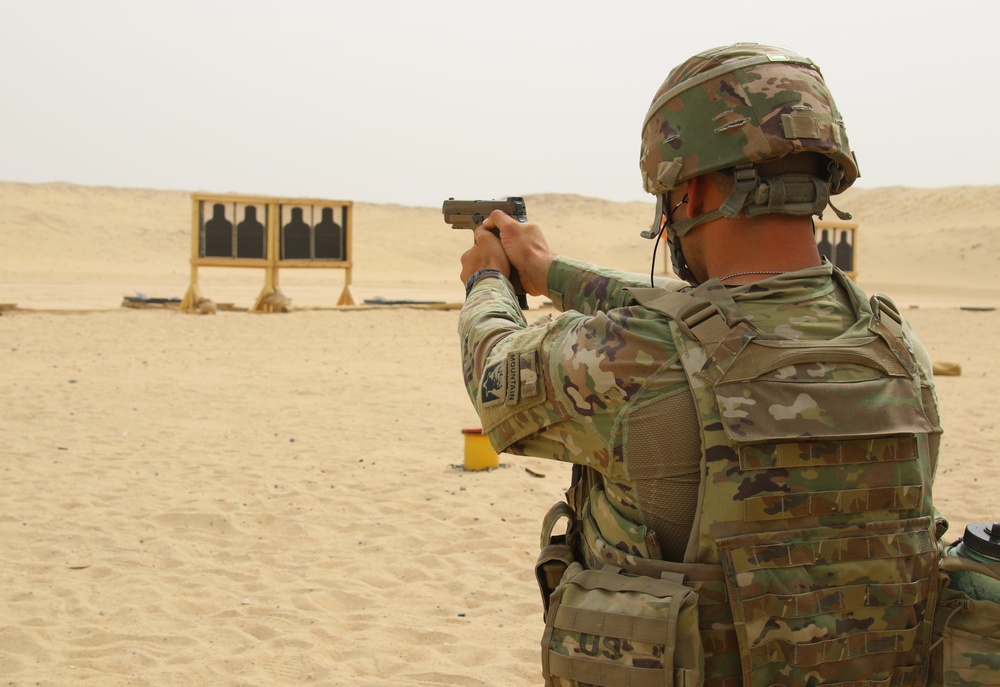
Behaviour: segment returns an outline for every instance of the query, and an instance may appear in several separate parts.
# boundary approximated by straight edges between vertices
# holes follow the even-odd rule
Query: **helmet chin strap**
[[[750,163],[734,167],[734,186],[727,198],[718,209],[672,224],[676,236],[683,236],[696,226],[722,218],[732,219],[738,217],[743,208],[747,203],[749,197],[760,184],[760,179],[754,166]]]
[[[735,219],[745,210],[747,217],[754,217],[764,214],[782,214],[800,216],[816,215],[821,218],[826,207],[831,208],[841,220],[850,220],[852,215],[838,209],[832,204],[830,195],[831,181],[807,174],[789,173],[761,178],[752,164],[748,163],[733,168],[734,186],[725,200],[718,209],[673,224],[673,230],[681,237],[695,227],[720,218]],[[840,169],[839,165],[831,161],[831,179],[836,177]]]
[[[665,212],[668,203],[666,193],[657,195],[656,220],[654,226],[662,226],[667,232],[668,245],[671,252],[671,261],[674,271],[678,277],[694,285],[701,283],[688,266],[680,242],[681,237],[697,226],[721,218],[734,218],[738,216],[749,196],[759,184],[759,177],[751,164],[737,166],[734,171],[735,186],[720,208],[698,216],[674,222],[672,216],[674,211],[687,201],[687,196],[673,208]],[[641,233],[645,237],[651,238],[657,234],[652,230]],[[665,215],[666,223],[662,222]]]
[[[655,228],[660,227],[666,230],[673,268],[679,277],[696,285],[699,283],[687,264],[680,245],[680,238],[697,226],[722,218],[735,219],[745,210],[747,217],[754,217],[764,214],[779,214],[822,217],[823,211],[829,206],[841,220],[851,220],[851,215],[835,207],[830,200],[831,180],[836,181],[844,172],[836,162],[831,161],[829,168],[830,179],[826,180],[805,174],[789,173],[761,178],[753,164],[747,163],[733,167],[734,186],[725,200],[719,208],[695,217],[674,222],[672,215],[687,200],[687,196],[673,208],[669,208],[666,193],[658,195],[654,227],[641,235],[647,238],[659,237],[660,232]]]

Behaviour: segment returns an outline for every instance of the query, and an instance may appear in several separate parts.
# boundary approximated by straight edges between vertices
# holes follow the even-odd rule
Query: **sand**
[[[461,301],[458,257],[470,238],[442,223],[439,207],[356,204],[352,308],[334,308],[345,281],[343,270],[284,270],[280,285],[295,307],[291,313],[190,315],[169,308],[123,309],[123,296],[183,297],[189,283],[190,193],[52,184],[0,183],[0,303],[16,307],[0,311],[0,676],[4,685],[217,685],[539,685],[540,601],[532,573],[541,517],[566,486],[567,465],[503,455],[496,471],[465,472],[461,429],[479,425],[461,384],[455,310],[362,305],[365,299]],[[967,522],[1000,520],[994,493],[1000,483],[996,448],[1000,443],[993,387],[1000,376],[993,349],[999,335],[1000,187],[853,189],[837,203],[859,221],[859,284],[895,297],[936,361],[960,364],[962,374],[937,378],[945,431],[935,497],[957,538]],[[527,196],[528,216],[543,225],[554,250],[624,269],[648,272],[652,244],[637,236],[651,222],[652,205],[558,195]],[[250,307],[264,283],[261,270],[202,268],[199,282],[207,297]],[[547,310],[534,298],[529,319]]]

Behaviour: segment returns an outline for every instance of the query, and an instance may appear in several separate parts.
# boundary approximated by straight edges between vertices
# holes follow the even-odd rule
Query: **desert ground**
[[[191,279],[192,192],[3,182],[0,190],[0,684],[15,686],[218,686],[538,685],[541,606],[533,575],[541,517],[567,486],[567,465],[502,454],[498,470],[465,471],[462,429],[479,425],[461,382],[456,308],[364,304],[375,298],[460,304],[459,257],[471,238],[443,224],[440,207],[354,204],[352,306],[336,306],[347,275],[343,270],[282,270],[280,286],[294,307],[286,313],[247,313],[264,283],[261,269],[201,268],[198,281],[205,297],[234,306],[203,317],[170,307],[122,308],[125,296],[182,298]],[[902,188],[852,189],[836,201],[858,221],[858,283],[894,297],[936,362],[958,364],[962,373],[937,378],[945,431],[934,496],[956,539],[967,523],[1000,520],[997,399],[1000,286],[1000,187]],[[652,203],[617,203],[575,195],[526,195],[528,217],[542,225],[555,251],[622,269],[648,273],[653,243],[638,236],[652,222]],[[529,320],[552,310],[533,297]]]

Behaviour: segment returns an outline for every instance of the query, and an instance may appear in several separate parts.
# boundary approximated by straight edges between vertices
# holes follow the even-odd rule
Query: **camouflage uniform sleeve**
[[[524,329],[527,324],[517,302],[509,281],[496,275],[486,275],[476,281],[467,297],[459,318],[459,332],[462,348],[463,377],[468,391],[474,402],[489,354],[497,342]]]
[[[463,307],[459,322],[465,385],[487,435],[496,450],[585,464],[606,472],[619,460],[620,413],[648,385],[649,375],[677,360],[666,321],[641,308],[620,308],[590,316],[571,310],[555,318],[545,315],[527,325],[506,282],[495,276],[478,280]],[[670,383],[685,383],[682,377]]]
[[[477,280],[467,297],[460,314],[458,331],[461,345],[463,378],[469,396],[495,449],[501,451],[507,447],[498,443],[494,429],[515,415],[543,402],[547,396],[539,383],[537,347],[539,341],[546,333],[544,320],[528,325],[519,307],[509,281],[501,277],[488,275]]]
[[[547,288],[554,305],[559,311],[576,310],[587,315],[628,305],[632,299],[624,289],[631,287],[650,287],[650,275],[629,273],[598,267],[588,263],[560,256],[553,261],[547,276]],[[675,291],[691,286],[687,282],[659,277],[654,280],[655,286]]]

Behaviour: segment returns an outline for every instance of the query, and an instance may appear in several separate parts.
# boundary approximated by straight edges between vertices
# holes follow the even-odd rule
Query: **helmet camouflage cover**
[[[686,180],[705,173],[780,158],[792,153],[813,152],[826,156],[834,163],[830,167],[830,194],[837,194],[848,188],[860,174],[842,120],[818,67],[809,59],[781,48],[751,43],[740,43],[702,52],[673,69],[655,95],[643,124],[640,164],[645,190],[657,195],[676,188]]]

